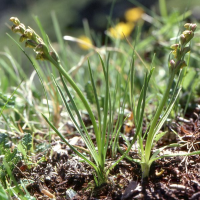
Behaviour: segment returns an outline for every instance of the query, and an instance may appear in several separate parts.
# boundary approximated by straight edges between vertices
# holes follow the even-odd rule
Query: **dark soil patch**
[[[53,194],[57,200],[72,199],[84,200],[89,199],[125,200],[132,199],[142,199],[146,200],[157,199],[172,200],[185,199],[196,200],[200,199],[200,156],[198,155],[186,157],[187,156],[179,156],[171,158],[164,158],[157,161],[151,166],[150,177],[146,180],[141,179],[141,167],[135,163],[131,163],[126,160],[124,160],[111,171],[107,185],[103,185],[99,188],[94,188],[95,184],[93,178],[93,171],[87,164],[83,162],[65,145],[58,141],[52,143],[52,149],[45,154],[41,153],[39,154],[33,159],[36,164],[29,170],[23,163],[19,163],[18,167],[13,170],[17,181],[25,179],[30,181],[31,183],[26,187],[29,192],[38,199],[51,199]],[[180,137],[173,135],[171,131],[157,146],[166,144],[170,141],[175,140],[186,145],[184,147],[171,149],[169,153],[185,152],[199,150],[200,134],[200,124],[198,119],[192,119],[188,120],[179,118],[174,126]],[[83,146],[76,135],[71,138],[77,137],[78,145]],[[111,164],[112,160],[108,160],[107,165]],[[40,159],[45,157],[45,159]]]

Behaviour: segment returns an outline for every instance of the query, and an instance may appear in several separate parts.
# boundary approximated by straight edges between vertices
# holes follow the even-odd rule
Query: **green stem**
[[[145,158],[144,162],[147,163],[149,162],[150,155],[152,146],[153,140],[155,134],[154,130],[155,128],[162,111],[168,99],[169,94],[171,87],[172,84],[175,76],[175,72],[174,74],[173,71],[168,81],[167,87],[160,103],[158,107],[155,115],[151,124],[150,129],[148,133],[147,139],[146,141],[145,154]]]
[[[73,88],[76,92],[79,97],[83,103],[86,109],[87,110],[93,125],[94,131],[96,136],[97,146],[98,144],[98,149],[100,149],[101,140],[100,139],[100,134],[98,134],[99,131],[97,126],[95,118],[91,109],[86,99],[81,91],[77,86],[76,84],[72,79],[61,65],[60,63],[56,61],[49,55],[47,59],[57,68],[62,75],[66,78],[69,83]]]
[[[142,178],[148,177],[149,175],[150,170],[150,166],[149,163],[140,163],[142,172]]]

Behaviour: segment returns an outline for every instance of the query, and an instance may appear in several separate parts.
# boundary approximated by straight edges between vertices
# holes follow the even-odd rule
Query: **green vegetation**
[[[2,126],[0,133],[0,157],[2,161],[0,165],[0,197],[6,199],[17,196],[21,199],[36,199],[25,189],[28,184],[25,179],[17,182],[12,172],[20,162],[29,169],[36,167],[38,163],[46,161],[48,152],[52,150],[50,145],[53,140],[59,140],[56,135],[77,155],[92,168],[96,188],[110,183],[109,175],[116,166],[123,160],[139,163],[141,167],[142,179],[149,177],[151,166],[153,162],[164,157],[185,156],[200,154],[198,150],[172,154],[164,153],[164,149],[185,146],[178,143],[170,143],[158,148],[158,141],[161,141],[167,132],[165,125],[167,121],[173,121],[177,115],[184,116],[191,105],[192,99],[199,95],[200,86],[198,80],[199,71],[198,66],[198,40],[195,36],[198,32],[196,23],[185,23],[186,18],[190,17],[190,11],[181,16],[178,12],[168,15],[166,10],[164,1],[160,1],[161,19],[157,15],[150,30],[144,33],[142,29],[143,21],[138,20],[138,25],[131,23],[131,31],[135,25],[133,35],[126,34],[124,40],[120,32],[120,37],[107,32],[111,42],[107,46],[97,47],[89,40],[85,41],[75,38],[64,36],[69,40],[84,44],[84,49],[90,52],[79,61],[78,54],[65,47],[55,14],[51,15],[59,43],[60,51],[56,51],[54,46],[46,35],[37,17],[34,18],[40,29],[42,37],[31,28],[24,25],[15,16],[9,19],[13,22],[12,31],[20,34],[19,42],[25,42],[25,47],[32,48],[36,55],[29,54],[21,47],[21,43],[17,42],[10,36],[28,59],[36,71],[28,78],[13,55],[8,51],[3,53],[10,61],[1,58],[0,62],[3,68],[0,76],[1,80],[0,103],[1,110],[0,114]],[[85,144],[85,148],[69,143],[68,136],[62,129],[67,121],[72,122],[74,127],[73,132],[80,135]],[[124,125],[129,120],[131,113],[133,117],[131,121],[134,128],[134,134],[132,138],[126,136]],[[43,90],[39,91],[33,79],[37,73]],[[43,156],[38,162],[32,158],[39,152],[43,152]],[[134,159],[129,155],[133,151],[138,157]],[[89,120],[89,126],[84,119],[84,112]],[[123,140],[123,147],[119,141],[120,136]],[[80,62],[76,66],[72,64]],[[9,87],[14,85],[14,89]],[[65,105],[62,109],[60,105]]]

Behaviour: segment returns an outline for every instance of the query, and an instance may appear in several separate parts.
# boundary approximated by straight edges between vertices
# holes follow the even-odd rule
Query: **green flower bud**
[[[184,35],[182,33],[180,36],[180,42],[183,47],[186,43],[186,39]]]
[[[12,26],[11,29],[14,33],[18,33],[18,32],[22,34],[24,34],[25,30],[23,26],[23,24],[22,26],[21,24],[17,26],[15,25]]]
[[[48,49],[45,44],[40,43],[42,44],[38,44],[35,49],[36,52],[44,52],[42,53],[46,54],[48,53]]]
[[[20,23],[19,28],[20,26],[20,33],[23,34],[24,34],[24,33],[26,29],[24,24]]]
[[[179,59],[177,60],[181,59],[181,53],[180,48],[178,48],[173,51],[172,52],[172,53],[176,59]]]
[[[175,62],[174,60],[170,60],[170,65],[173,69],[174,68],[176,63]]]
[[[185,37],[185,39],[186,45],[194,36],[194,35],[193,31],[187,30],[186,30],[182,33]]]
[[[177,55],[177,50],[176,48],[173,52],[172,50],[172,53],[176,59]]]
[[[36,52],[43,52],[43,44],[38,44],[35,49]]]
[[[46,45],[41,43],[42,44],[38,44],[35,49],[35,50],[37,53],[42,54],[42,58],[44,59],[48,59],[49,57],[49,51]]]
[[[57,62],[59,62],[59,59],[55,52],[52,51],[49,53],[52,58]]]
[[[21,42],[22,42],[28,39],[27,38],[25,35],[21,35],[20,39],[18,40]]]
[[[11,17],[10,20],[12,22],[16,25],[18,26],[20,23],[19,19],[15,17]]]
[[[191,29],[193,32],[196,30],[197,26],[196,24],[192,24]]]
[[[25,47],[34,48],[38,45],[34,40],[27,40],[25,44]]]
[[[174,50],[176,50],[179,46],[179,44],[173,44],[173,46],[172,44],[170,48]]]
[[[32,39],[33,31],[30,29],[26,29],[24,33],[24,34],[27,38]]]
[[[36,55],[36,59],[39,60],[45,60],[46,59],[44,54],[42,52],[38,52]]]
[[[15,25],[14,24],[11,28],[11,30],[15,33],[20,32],[20,30],[19,26]]]
[[[188,30],[190,30],[190,23],[187,23],[183,26]]]
[[[192,30],[194,32],[196,29],[197,25],[195,24],[187,23],[183,26],[188,30]]]

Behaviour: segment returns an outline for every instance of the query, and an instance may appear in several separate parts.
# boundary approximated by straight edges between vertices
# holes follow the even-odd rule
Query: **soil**
[[[43,152],[38,153],[32,160],[36,164],[29,168],[24,163],[20,162],[13,172],[17,181],[26,179],[30,182],[25,188],[37,199],[47,200],[53,197],[57,200],[71,199],[84,200],[88,199],[93,200],[103,199],[108,200],[150,199],[171,200],[185,199],[196,200],[200,199],[200,155],[186,156],[166,157],[156,161],[152,165],[149,178],[141,180],[141,170],[140,165],[125,159],[118,164],[111,172],[107,184],[100,187],[95,187],[95,183],[93,177],[93,170],[70,150],[67,146],[60,141],[56,136],[51,144],[51,148]],[[200,142],[200,123],[198,115],[193,114],[190,119],[177,118],[176,122],[172,123],[168,127],[168,132],[155,148],[165,145],[172,142],[178,142],[186,146],[171,149],[166,151],[171,154],[175,152],[191,152],[195,150],[200,150],[199,144]],[[65,135],[76,145],[84,148],[81,138],[77,135]],[[127,136],[135,133],[131,128]],[[114,161],[108,158],[107,165]],[[123,140],[119,143],[124,148]],[[176,131],[179,135],[175,135],[172,130]]]

